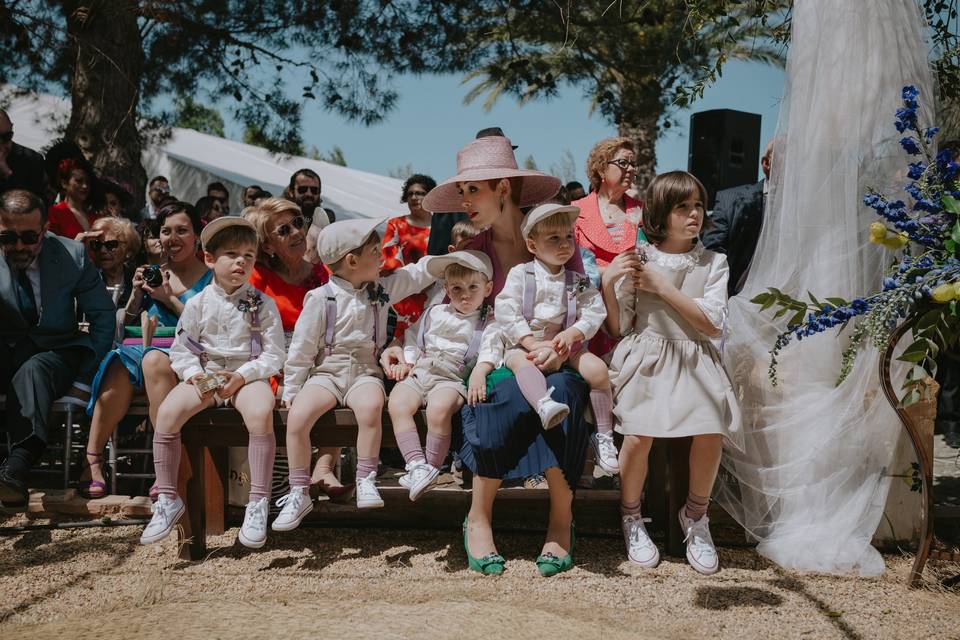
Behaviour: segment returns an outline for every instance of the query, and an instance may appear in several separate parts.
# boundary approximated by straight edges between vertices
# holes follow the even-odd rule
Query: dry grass
[[[960,638],[960,595],[945,589],[910,590],[903,584],[911,559],[889,556],[887,575],[874,580],[786,573],[748,549],[720,549],[724,569],[714,577],[698,576],[680,560],[668,559],[655,571],[638,570],[623,562],[620,540],[582,539],[575,570],[548,581],[539,577],[532,561],[541,543],[535,535],[503,535],[498,538],[509,569],[501,578],[485,578],[468,571],[457,533],[342,529],[306,529],[283,535],[273,535],[266,549],[254,553],[234,544],[236,530],[209,540],[211,552],[205,562],[178,562],[174,540],[147,548],[138,545],[139,528],[123,528],[38,531],[0,538],[0,638],[113,637],[171,640],[177,638],[402,638],[413,637],[500,638],[727,638]]]

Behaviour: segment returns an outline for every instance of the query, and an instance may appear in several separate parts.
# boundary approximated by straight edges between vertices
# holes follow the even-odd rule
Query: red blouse
[[[386,275],[407,264],[413,264],[426,255],[430,231],[430,227],[421,227],[411,224],[407,215],[389,219],[387,223],[382,246],[382,262],[381,275]],[[397,315],[397,323],[394,335],[401,339],[404,331],[418,320],[426,303],[426,295],[419,292],[394,304],[394,309]]]
[[[80,233],[85,231],[70,208],[68,203],[65,200],[52,206],[48,210],[48,215],[49,231],[53,234],[68,238],[72,240]],[[93,213],[87,213],[86,217],[89,227],[98,219],[103,216]]]
[[[599,267],[605,267],[619,254],[634,247],[636,243],[637,228],[640,221],[643,202],[624,194],[624,204],[627,215],[622,223],[623,227],[618,240],[614,239],[602,218],[599,209],[598,193],[594,192],[579,200],[570,203],[580,208],[580,213],[575,223],[575,237],[578,245],[593,252]]]
[[[310,290],[323,285],[329,280],[329,273],[323,264],[315,265],[308,282],[303,285],[289,284],[274,271],[258,263],[255,266],[250,278],[250,284],[263,293],[271,297],[277,305],[284,331],[292,331],[302,310],[306,293]]]

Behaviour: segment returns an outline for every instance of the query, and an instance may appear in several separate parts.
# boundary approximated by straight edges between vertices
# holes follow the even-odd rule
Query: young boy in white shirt
[[[184,512],[184,505],[176,490],[181,445],[180,431],[187,420],[204,409],[229,403],[239,411],[250,434],[248,453],[251,471],[250,499],[238,537],[245,546],[258,549],[265,543],[272,471],[275,454],[275,437],[273,431],[274,394],[268,380],[279,372],[284,358],[284,341],[281,321],[275,302],[255,289],[248,282],[257,256],[257,234],[251,223],[239,217],[222,217],[208,224],[201,233],[205,263],[214,271],[213,282],[187,302],[177,324],[177,335],[170,351],[171,365],[182,382],[170,392],[158,409],[153,445],[158,494],[151,520],[140,538],[144,545],[167,537]]]
[[[380,279],[380,237],[375,228],[385,220],[377,219],[358,219],[332,223],[319,233],[317,248],[320,258],[333,272],[328,284],[307,293],[303,310],[296,324],[284,370],[283,403],[289,407],[286,444],[290,473],[290,492],[276,503],[283,509],[271,526],[275,531],[288,531],[296,528],[313,507],[309,494],[310,474],[310,431],[322,415],[338,406],[346,406],[354,411],[358,427],[357,507],[363,509],[384,506],[376,485],[382,427],[381,418],[385,395],[378,355],[385,339],[389,304],[427,288],[433,280],[426,267],[429,257],[404,267]]]
[[[462,407],[468,396],[465,378],[476,363],[497,364],[502,358],[502,341],[493,321],[493,310],[483,303],[492,291],[492,265],[489,257],[479,251],[465,250],[434,258],[429,262],[428,273],[441,280],[449,302],[429,306],[413,328],[416,338],[404,347],[405,361],[415,363],[411,371],[394,388],[390,395],[388,407],[398,446],[405,459],[407,474],[400,478],[400,484],[408,489],[410,499],[415,500],[435,484],[440,468],[450,448],[452,418]],[[414,420],[414,415],[425,404],[428,429],[425,454]]]

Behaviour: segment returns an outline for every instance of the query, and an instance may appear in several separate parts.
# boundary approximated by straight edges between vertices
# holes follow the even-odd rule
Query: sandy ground
[[[540,578],[532,561],[541,541],[533,534],[503,534],[498,539],[509,566],[504,577],[484,577],[469,571],[457,532],[333,529],[311,528],[272,537],[264,549],[254,553],[234,543],[236,528],[208,541],[211,551],[205,562],[179,562],[174,540],[144,548],[138,544],[139,527],[111,528],[39,531],[0,537],[0,638],[201,638],[375,638],[577,638],[585,640],[655,638],[960,638],[960,593],[939,587],[911,590],[904,585],[910,558],[887,556],[888,572],[877,580],[796,574],[779,570],[749,549],[721,549],[723,571],[712,577],[698,576],[681,560],[668,559],[656,570],[639,570],[622,561],[622,541],[602,538],[584,538],[577,549],[575,570],[549,580]]]

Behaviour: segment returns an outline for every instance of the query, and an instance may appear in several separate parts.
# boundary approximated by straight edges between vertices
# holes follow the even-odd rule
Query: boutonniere
[[[479,318],[481,323],[484,323],[487,319],[488,315],[492,308],[490,304],[483,304],[480,309],[480,316]]]
[[[238,301],[238,309],[243,313],[254,313],[258,311],[262,303],[260,295],[256,293],[251,293]]]
[[[370,284],[367,288],[368,299],[371,304],[382,306],[386,306],[389,302],[389,297],[382,285],[376,285]]]

